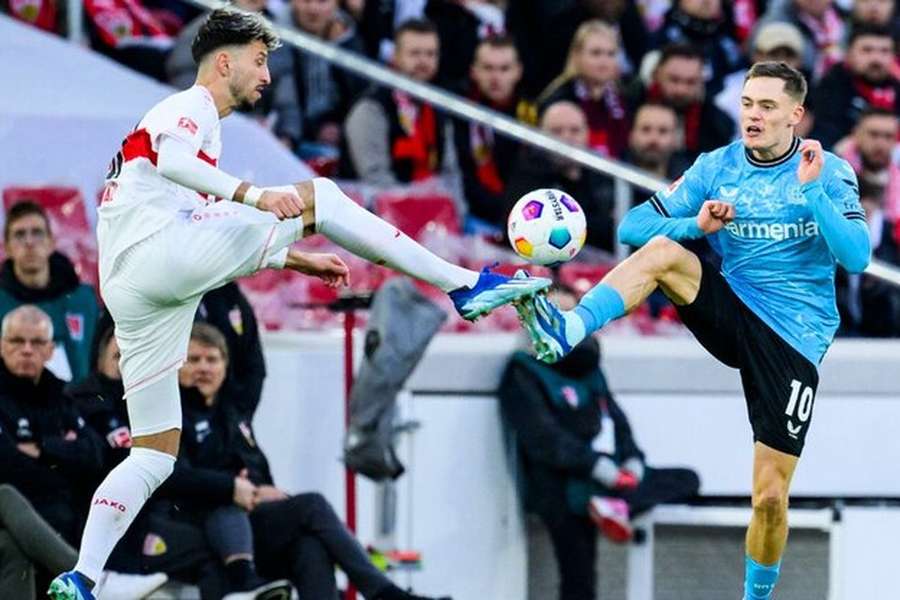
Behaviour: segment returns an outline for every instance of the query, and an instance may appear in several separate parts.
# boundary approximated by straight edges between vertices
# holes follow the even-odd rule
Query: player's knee
[[[759,488],[754,492],[752,500],[752,508],[755,516],[767,524],[774,525],[780,523],[786,518],[788,502],[786,488],[778,482],[773,482]]]

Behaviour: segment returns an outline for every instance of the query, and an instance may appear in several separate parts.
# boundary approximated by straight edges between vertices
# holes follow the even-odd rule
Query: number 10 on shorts
[[[795,379],[791,381],[791,395],[784,413],[789,417],[787,425],[789,435],[795,438],[802,428],[802,424],[807,422],[811,415],[814,397],[814,392],[811,386],[805,386],[799,381]],[[800,421],[801,425],[794,426],[790,419],[796,417]]]

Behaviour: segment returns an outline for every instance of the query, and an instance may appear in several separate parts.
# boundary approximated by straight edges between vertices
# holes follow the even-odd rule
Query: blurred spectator
[[[640,105],[647,101],[661,102],[672,107],[679,116],[680,133],[684,149],[692,161],[701,153],[713,150],[730,142],[736,134],[736,127],[732,119],[715,105],[713,98],[706,95],[703,73],[703,55],[690,45],[673,44],[664,47],[653,71],[651,82],[645,90],[638,81],[632,91],[632,105]]]
[[[769,61],[785,62],[795,68],[802,70],[802,60],[805,50],[805,41],[799,29],[790,23],[780,22],[771,22],[761,26],[753,40],[754,45],[751,50],[750,63]],[[716,106],[731,117],[735,124],[739,124],[741,100],[747,69],[742,69],[725,77],[723,90],[715,96]],[[808,127],[803,131],[798,133],[801,137],[808,133]]]
[[[502,0],[428,0],[425,10],[425,17],[435,24],[439,36],[442,55],[453,59],[440,61],[438,73],[436,80],[438,84],[454,92],[458,92],[465,87],[469,78],[469,67],[473,62],[479,41],[487,37],[505,34],[505,15],[501,6]]]
[[[318,156],[337,156],[341,143],[342,132],[341,125],[350,108],[365,86],[365,82],[347,71],[333,66],[329,61],[311,53],[291,47],[297,98],[300,106],[302,127],[300,155],[304,158],[312,158]],[[282,21],[283,25],[295,28],[346,50],[362,53],[363,43],[356,30],[356,25],[352,18],[338,8],[338,0],[291,0],[291,11]]]
[[[837,153],[852,165],[860,182],[868,184],[872,188],[880,189],[884,192],[877,195],[879,208],[891,223],[900,222],[900,168],[893,160],[893,155],[898,147],[897,141],[900,134],[897,114],[886,109],[868,108],[861,115],[853,131],[853,135],[836,149]]]
[[[474,122],[459,119],[454,121],[454,135],[470,221],[478,220],[489,227],[504,228],[507,216],[504,195],[505,189],[519,156],[520,144],[507,136],[495,135],[491,128]],[[471,80],[467,96],[471,100],[518,120],[530,123],[534,123],[534,107],[518,94],[517,88],[522,75],[522,69],[515,46],[509,37],[488,37],[479,43],[470,72]]]
[[[549,530],[560,575],[559,600],[594,600],[596,587],[596,541],[598,529],[613,541],[626,542],[632,535],[631,518],[661,503],[690,499],[699,491],[698,475],[690,469],[658,469],[646,466],[644,454],[637,445],[626,415],[612,397],[600,364],[600,347],[595,337],[589,337],[558,363],[547,365],[522,352],[513,355],[503,375],[498,391],[502,418],[514,433],[518,455],[522,464],[522,486],[525,508],[536,513]],[[575,306],[571,295],[563,294],[564,301]]]
[[[539,97],[540,110],[562,99],[579,105],[587,117],[589,129],[588,147],[607,157],[619,158],[625,150],[630,123],[630,116],[623,89],[618,61],[619,47],[619,37],[617,28],[598,20],[584,22],[577,30],[571,44],[565,68]]]
[[[900,115],[900,81],[892,74],[895,44],[888,30],[878,27],[859,27],[854,29],[844,62],[831,68],[814,89],[813,105],[815,110],[815,124],[811,136],[821,142],[824,148],[830,149],[851,133],[863,110],[869,107],[883,108]]]
[[[530,150],[523,154],[507,188],[507,206],[511,207],[524,194],[537,188],[554,188],[564,191],[577,200],[584,210],[587,223],[587,244],[609,252],[614,248],[614,225],[613,218],[614,198],[613,183],[611,179],[595,171],[584,168],[577,163],[555,156],[549,156],[536,150]],[[586,117],[580,107],[570,101],[559,101],[547,107],[541,116],[540,127],[544,132],[576,146],[586,146],[588,138],[588,129]]]
[[[63,35],[67,35],[67,27],[66,23],[67,17],[65,4],[61,4],[55,0],[0,0],[0,14],[7,14],[13,18],[48,32]]]
[[[70,544],[77,545],[88,507],[84,488],[101,469],[102,452],[100,439],[84,422],[72,403],[63,394],[64,383],[44,367],[53,353],[53,325],[48,315],[34,305],[22,305],[3,317],[0,345],[0,472],[0,481],[11,483],[26,497],[45,520]]]
[[[335,598],[337,594],[334,569],[336,563],[366,598],[381,600],[427,600],[400,590],[370,562],[364,550],[341,522],[325,498],[315,492],[290,496],[274,486],[268,462],[256,441],[249,421],[233,412],[222,398],[234,392],[226,386],[227,348],[224,338],[216,329],[206,324],[194,324],[187,360],[179,375],[182,386],[190,386],[182,391],[185,437],[176,471],[166,485],[168,491],[181,495],[180,505],[186,510],[192,506],[209,510],[236,505],[250,512],[251,532],[260,572],[269,577],[289,577],[302,598],[318,599]]]
[[[386,63],[390,63],[393,59],[395,47],[394,43],[396,30],[408,20],[425,18],[424,11],[428,0],[366,0],[362,9],[362,16],[358,21],[361,35],[367,54]]]
[[[530,0],[509,2],[507,14],[507,29],[515,39],[524,65],[523,93],[529,97],[537,97],[563,69],[576,31],[583,22],[594,19],[616,24],[624,45],[624,55],[619,57],[624,66],[623,71],[628,72],[639,64],[647,49],[648,35],[635,0]]]
[[[98,307],[94,291],[89,285],[81,284],[70,260],[57,252],[47,215],[39,205],[30,201],[22,201],[12,206],[5,217],[4,238],[7,258],[0,273],[0,317],[21,304],[36,304],[51,317],[54,347],[51,346],[52,359],[48,366],[59,378],[79,380],[88,374],[91,346],[98,314]]]
[[[680,144],[677,113],[671,107],[663,104],[650,102],[640,106],[635,114],[634,121],[628,140],[628,150],[623,160],[654,174],[662,179],[672,181],[678,178],[690,166],[690,162],[680,149]]]
[[[174,31],[168,30],[164,21],[148,9],[141,0],[83,0],[91,47],[118,62],[162,82],[166,82],[165,60],[174,43],[172,35]]]
[[[671,8],[666,14],[663,26],[655,37],[653,47],[660,47],[672,43],[687,43],[699,49],[705,58],[704,71],[707,95],[715,95],[722,89],[725,76],[744,66],[744,57],[739,43],[732,35],[733,26],[723,10],[722,0],[675,0]]]
[[[858,25],[887,27],[891,30],[893,39],[897,40],[900,33],[900,21],[896,12],[896,0],[853,0],[849,20],[851,29]]]
[[[767,10],[760,22],[760,26],[770,22],[786,22],[794,25],[801,31],[806,41],[803,63],[803,71],[812,76],[812,84],[834,65],[840,62],[843,56],[843,43],[845,36],[846,24],[832,0],[784,0],[770,2]],[[755,47],[755,41],[751,38],[750,46]]]
[[[358,100],[351,110],[345,123],[346,158],[344,168],[347,176],[355,176],[367,183],[383,186],[422,181],[441,174],[458,177],[458,170],[449,120],[431,106],[401,91],[378,87],[373,87]],[[427,21],[413,20],[403,24],[395,34],[396,47],[392,65],[396,71],[418,81],[430,82],[437,72],[439,57],[439,41],[434,25]]]
[[[850,274],[839,268],[836,277],[836,299],[841,318],[840,334],[845,335],[861,335],[875,337],[900,337],[900,290],[891,284],[868,274]],[[860,199],[866,215],[874,257],[895,266],[900,266],[900,245],[894,234],[897,222],[889,218],[883,207],[883,189],[863,179],[860,183]]]
[[[294,56],[290,46],[285,45],[269,53],[268,64],[271,80],[271,84],[265,89],[261,98],[252,108],[248,109],[250,114],[266,125],[270,124],[274,134],[286,145],[292,148],[299,142],[302,130],[300,111],[298,104],[297,90],[294,78]],[[187,89],[195,83],[197,69],[191,51],[192,43],[207,16],[201,15],[192,21],[180,32],[168,57],[165,66],[168,82],[179,89]],[[266,8],[266,0],[234,0],[235,6],[249,12],[261,12],[271,19],[272,15]]]

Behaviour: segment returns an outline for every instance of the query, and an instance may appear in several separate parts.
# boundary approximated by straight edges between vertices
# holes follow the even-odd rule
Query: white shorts
[[[267,267],[283,267],[289,245],[303,236],[302,219],[278,220],[273,214],[233,202],[219,202],[191,211],[183,211],[170,225],[124,251],[116,260],[113,270],[101,284],[101,293],[115,323],[115,334],[121,353],[120,367],[126,396],[158,381],[181,366],[185,358],[195,314],[203,294],[228,282]]]

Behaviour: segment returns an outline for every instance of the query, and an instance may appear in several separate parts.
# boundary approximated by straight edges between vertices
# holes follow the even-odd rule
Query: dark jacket
[[[102,465],[101,441],[85,423],[74,405],[63,393],[63,382],[45,369],[36,385],[30,379],[16,377],[9,372],[4,363],[0,360],[0,482],[11,483],[28,498],[42,516],[71,543],[77,544],[82,523],[88,507],[89,487],[100,472]],[[40,458],[34,459],[19,451],[16,445],[33,441],[40,449]]]
[[[0,272],[0,318],[12,310],[24,304],[34,304],[47,313],[53,323],[54,343],[64,347],[74,382],[82,378],[90,371],[89,361],[93,336],[98,316],[98,305],[93,287],[81,283],[70,260],[56,251],[49,258],[50,274],[48,288],[35,289],[26,287],[16,278],[11,259],[6,259]]]
[[[98,372],[93,372],[81,382],[67,386],[65,392],[90,427],[103,441],[103,474],[108,472],[128,456],[131,446],[130,427],[125,399],[123,398],[124,388],[122,380],[113,380]]]
[[[868,84],[860,77],[854,75],[842,64],[837,64],[826,73],[813,91],[812,104],[815,116],[814,127],[810,137],[819,140],[825,149],[831,149],[834,144],[850,133],[858,121],[861,113],[875,102],[900,116],[900,83],[893,78],[878,87]]]

